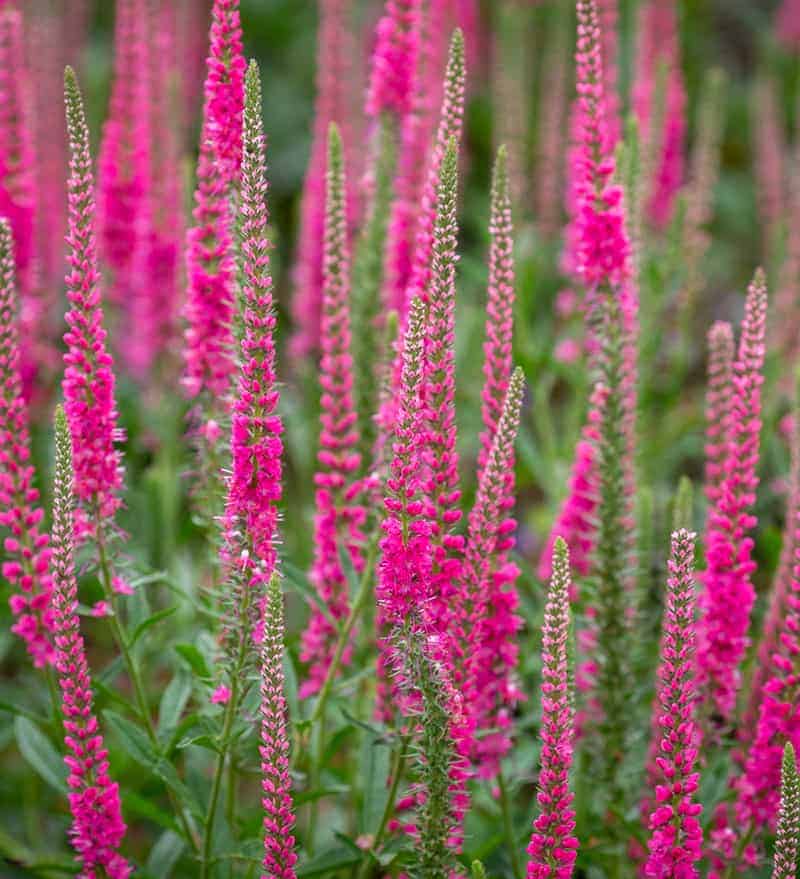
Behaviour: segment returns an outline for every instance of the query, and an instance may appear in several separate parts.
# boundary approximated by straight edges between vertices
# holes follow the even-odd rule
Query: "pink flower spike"
[[[76,515],[76,536],[81,538],[110,523],[121,504],[120,493],[123,481],[122,458],[116,445],[123,437],[117,421],[113,359],[107,351],[97,258],[94,191],[88,135],[82,99],[74,72],[68,67],[65,73],[65,94],[68,132],[71,157],[68,189],[69,225],[67,238],[69,270],[66,279],[68,302],[65,365],[63,384],[64,406],[72,437],[74,461],[74,488],[79,505]]]
[[[717,322],[711,328],[708,335],[709,358],[708,365],[708,385],[706,402],[705,487],[706,498],[712,507],[718,500],[728,457],[728,441],[732,425],[734,340],[731,325],[725,322]]]
[[[268,585],[266,598],[263,605],[263,639],[261,647],[261,741],[259,750],[261,755],[263,821],[265,854],[261,879],[295,879],[294,866],[297,860],[293,831],[295,822],[291,796],[291,778],[289,770],[289,740],[287,732],[287,706],[284,691],[283,657],[284,653],[283,599],[278,575],[274,572]]]
[[[724,724],[732,719],[740,679],[739,665],[749,644],[748,631],[755,594],[751,580],[755,564],[752,559],[753,540],[748,534],[757,522],[752,514],[758,480],[757,469],[761,423],[761,392],[767,300],[766,280],[762,271],[758,269],[748,291],[738,353],[733,372],[733,397],[730,438],[725,466],[725,475],[719,487],[719,496],[707,524],[705,589],[701,599],[702,616],[697,655],[700,691],[705,704],[706,720],[713,715]]]
[[[366,114],[376,119],[384,112],[392,112],[401,120],[409,113],[412,107],[414,82],[419,50],[420,0],[386,0],[383,14],[376,28],[375,45],[371,62],[371,76],[367,95]]]
[[[114,280],[109,286],[109,300],[127,310],[135,295],[134,277],[131,271],[141,236],[144,232],[142,213],[149,186],[150,112],[147,67],[147,16],[144,0],[117,0],[115,5],[114,60],[113,80],[108,115],[104,124],[98,157],[98,225],[101,254]]]
[[[14,277],[14,253],[11,228],[6,218],[0,218],[0,523],[9,535],[4,542],[3,576],[15,590],[11,598],[11,608],[17,618],[12,630],[24,639],[35,666],[39,667],[54,663],[55,656],[52,633],[54,622],[50,599],[52,584],[49,568],[51,552],[46,534],[40,531],[44,513],[38,505],[39,494],[33,483],[34,469],[31,463],[31,451],[27,409],[22,393],[18,323],[18,303]]]
[[[661,650],[661,658],[657,680],[657,724],[660,754],[652,771],[654,785],[654,803],[650,818],[649,856],[644,869],[645,876],[655,879],[690,878],[699,876],[697,865],[702,855],[702,830],[698,818],[703,808],[694,801],[700,777],[694,766],[699,734],[694,721],[696,697],[695,670],[693,653],[695,641],[694,554],[695,534],[684,530],[673,532]]]
[[[233,328],[235,275],[231,207],[230,201],[240,172],[245,61],[242,53],[242,35],[237,0],[215,0],[213,7],[202,126],[193,216],[194,224],[187,235],[187,263],[188,289],[185,310],[186,319],[184,385],[189,398],[199,397],[204,420],[228,409],[235,366]]]
[[[519,600],[514,583],[518,570],[507,558],[513,544],[514,519],[508,518],[513,509],[513,483],[509,494],[508,473],[513,471],[514,443],[518,432],[525,376],[518,368],[511,377],[502,412],[478,487],[475,503],[470,514],[465,558],[455,619],[456,637],[460,649],[455,658],[454,682],[464,697],[464,709],[473,732],[483,734],[469,744],[474,750],[474,761],[481,776],[490,777],[497,773],[500,761],[511,746],[511,720],[515,706],[523,696],[516,680],[519,652],[516,637],[523,622],[517,612]],[[458,671],[463,666],[464,684]]]
[[[231,449],[232,465],[223,525],[224,537],[222,560],[226,566],[242,573],[245,585],[260,592],[269,581],[276,566],[277,504],[281,496],[282,421],[277,411],[279,393],[276,386],[274,334],[275,322],[269,256],[265,143],[261,115],[261,91],[257,64],[253,61],[247,73],[247,101],[244,114],[244,139],[239,226],[242,287],[242,334],[239,375],[231,422]]]
[[[40,367],[49,360],[53,352],[48,337],[50,329],[47,307],[51,302],[39,288],[35,255],[37,224],[37,171],[34,154],[30,100],[32,96],[23,40],[23,21],[20,9],[9,7],[0,9],[0,215],[8,218],[12,229],[17,282],[20,300],[21,373],[26,400],[30,399],[34,391],[34,382]]]
[[[787,742],[783,755],[781,774],[781,795],[779,813],[776,831],[774,863],[772,879],[796,879],[798,856],[800,852],[800,779],[798,775],[794,746]]]
[[[542,717],[541,730],[542,748],[537,800],[539,809],[528,849],[529,858],[526,874],[529,879],[571,879],[579,843],[575,835],[575,813],[572,807],[573,794],[568,785],[573,756],[574,712],[570,686],[568,662],[568,643],[570,628],[570,565],[567,545],[560,537],[554,543],[552,566],[553,573],[545,609],[542,651]]]
[[[128,879],[133,868],[118,851],[127,828],[122,817],[118,785],[109,776],[108,754],[92,704],[92,685],[77,613],[77,586],[74,563],[74,543],[72,467],[71,441],[63,410],[59,407],[56,412],[56,476],[54,494],[52,545],[53,549],[53,607],[57,656],[55,664],[62,693],[62,708],[65,746],[68,752],[64,759],[68,769],[69,804],[73,819],[69,837],[82,866],[81,879],[92,879],[101,874],[113,879]]]
[[[334,620],[340,621],[347,617],[350,608],[348,579],[341,566],[340,552],[347,552],[356,574],[364,568],[363,544],[366,538],[363,532],[367,511],[354,492],[354,481],[362,460],[358,452],[359,434],[353,399],[353,371],[349,306],[350,292],[350,262],[345,211],[345,175],[341,139],[336,126],[332,124],[329,136],[321,338],[322,356],[320,367],[321,402],[320,433],[316,483],[315,552],[309,580]],[[302,638],[301,661],[310,663],[309,678],[300,689],[301,698],[317,693],[326,677],[338,637],[337,629],[319,608],[314,608]],[[347,645],[340,664],[346,667],[350,662],[351,645]]]
[[[320,0],[316,84],[317,88],[312,145],[304,183],[300,209],[300,223],[293,275],[294,287],[291,306],[294,328],[290,349],[295,357],[301,358],[319,350],[320,341],[324,250],[326,150],[329,124],[334,121],[340,126],[348,168],[353,166],[349,160],[353,147],[347,123],[352,117],[348,99],[348,85],[352,76],[353,43],[348,20],[351,9],[351,0]],[[346,197],[348,224],[352,217],[354,206],[353,193],[348,193]]]

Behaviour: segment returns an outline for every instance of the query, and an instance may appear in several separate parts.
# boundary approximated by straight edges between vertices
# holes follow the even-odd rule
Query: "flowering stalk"
[[[261,115],[261,93],[258,66],[252,61],[246,75],[239,233],[242,286],[242,318],[241,363],[232,415],[231,436],[232,463],[223,526],[222,560],[232,587],[231,604],[224,643],[228,678],[222,736],[204,827],[200,876],[208,877],[212,861],[212,846],[217,806],[224,772],[232,742],[230,733],[236,718],[254,640],[263,643],[262,597],[276,569],[277,504],[281,496],[282,421],[276,411],[279,399],[275,378],[274,319],[267,230],[265,145]]]
[[[321,399],[321,425],[316,484],[315,554],[310,579],[320,598],[325,602],[329,615],[315,607],[302,639],[301,659],[310,664],[309,676],[299,692],[302,697],[317,693],[327,674],[338,633],[329,616],[338,621],[345,619],[350,611],[348,579],[341,566],[340,551],[347,553],[356,573],[360,575],[364,565],[363,546],[366,509],[358,500],[359,485],[354,479],[359,469],[357,418],[353,402],[353,363],[350,351],[351,340],[349,306],[350,272],[345,209],[345,178],[341,137],[333,124],[329,133],[328,172],[321,336],[322,358],[320,369]],[[340,661],[345,666],[349,663],[352,649],[350,643]]]
[[[540,735],[542,740],[541,761],[537,798],[539,813],[534,822],[528,853],[527,879],[571,879],[579,842],[575,835],[575,813],[572,807],[573,795],[570,789],[569,778],[571,768],[574,732],[574,710],[568,659],[568,643],[570,627],[570,564],[567,544],[558,537],[553,546],[552,577],[544,613],[542,656],[542,719]]]
[[[513,469],[514,443],[518,431],[525,375],[517,368],[510,380],[503,409],[478,487],[475,503],[470,514],[466,547],[455,626],[461,652],[465,673],[463,687],[458,672],[454,676],[455,683],[464,694],[465,708],[470,725],[469,734],[484,733],[469,743],[480,776],[490,777],[498,773],[500,760],[511,747],[510,732],[514,705],[523,697],[515,681],[519,650],[515,640],[522,619],[516,614],[519,599],[513,584],[518,573],[517,567],[506,558],[513,544],[514,520],[506,518],[510,509],[506,503],[507,475]]]
[[[287,707],[284,692],[284,675],[283,666],[284,644],[283,600],[278,573],[273,573],[269,582],[263,612],[263,638],[260,645],[261,733],[260,751],[262,778],[262,804],[265,814],[263,823],[265,852],[262,879],[294,879],[297,857],[293,832],[295,822],[291,794],[291,778],[289,772],[289,740],[287,732]]]
[[[199,401],[205,439],[212,451],[221,435],[218,420],[228,409],[235,366],[233,329],[235,273],[231,217],[231,202],[238,184],[242,150],[243,81],[246,66],[242,53],[242,37],[237,0],[215,0],[213,8],[202,127],[193,215],[194,223],[187,236],[187,261],[188,289],[185,314],[188,325],[185,340],[184,386],[188,396]]]
[[[425,433],[419,401],[422,383],[423,341],[425,330],[425,306],[418,297],[411,303],[402,351],[402,370],[397,415],[384,503],[386,513],[382,522],[381,554],[376,591],[378,606],[379,655],[378,670],[378,714],[387,721],[392,715],[390,688],[386,680],[395,664],[393,660],[394,650],[386,635],[397,628],[422,626],[430,592],[432,555],[430,522],[424,514],[425,506],[421,482],[421,442]]]
[[[22,393],[18,323],[18,300],[14,276],[15,266],[12,232],[7,218],[0,218],[0,523],[9,532],[3,543],[5,559],[2,565],[2,575],[17,591],[10,598],[11,609],[17,619],[11,630],[23,638],[35,666],[42,667],[53,663],[55,658],[52,636],[54,622],[51,601],[52,582],[49,570],[51,552],[47,534],[40,529],[45,513],[39,505],[39,493],[33,484],[34,469],[31,463],[31,448],[27,409]]]
[[[67,346],[63,384],[64,406],[72,437],[74,461],[74,490],[79,503],[75,518],[76,536],[80,539],[103,530],[111,523],[121,503],[122,475],[121,453],[115,444],[123,438],[118,424],[112,356],[107,352],[97,258],[94,188],[88,133],[82,99],[74,72],[68,67],[65,73],[65,93],[67,124],[71,158],[68,186],[68,271],[66,283],[69,306],[66,317],[68,330],[63,339]]]
[[[734,387],[730,438],[725,465],[726,474],[720,485],[718,498],[707,528],[707,568],[701,605],[703,613],[697,656],[700,688],[707,716],[713,714],[723,723],[730,721],[734,710],[740,675],[739,665],[749,642],[747,635],[750,615],[755,596],[750,577],[755,566],[751,557],[753,542],[748,533],[757,522],[752,513],[758,479],[756,472],[759,449],[762,374],[767,297],[765,276],[758,270],[748,291],[738,353],[733,376]]]
[[[320,19],[318,35],[317,94],[315,106],[313,138],[300,207],[300,226],[293,277],[292,315],[295,329],[291,344],[293,355],[301,357],[318,350],[320,342],[322,307],[321,295],[324,254],[326,148],[329,126],[332,121],[344,126],[351,117],[347,99],[347,86],[351,76],[352,42],[348,26],[351,0],[319,0]],[[354,201],[352,193],[346,193],[346,212],[349,222],[353,215]],[[346,156],[351,148],[349,130],[343,129],[343,136]]]
[[[52,544],[53,608],[55,628],[56,664],[63,701],[64,742],[68,753],[64,759],[68,768],[69,804],[73,819],[70,838],[82,866],[81,879],[95,879],[99,874],[112,879],[127,879],[133,868],[118,851],[126,830],[121,811],[118,785],[109,776],[108,755],[92,704],[92,684],[79,624],[77,590],[74,561],[74,504],[72,450],[70,435],[64,413],[59,405],[55,417],[56,450]]]
[[[36,213],[36,176],[30,120],[28,71],[24,55],[22,14],[20,10],[11,7],[0,10],[0,215],[8,217],[13,233],[14,255],[21,306],[20,335],[21,345],[21,371],[26,399],[30,399],[37,372],[51,353],[46,342],[48,329],[45,308],[48,303],[37,286],[35,251]]]
[[[705,482],[704,489],[711,511],[720,498],[721,485],[725,477],[730,433],[732,429],[734,341],[731,325],[726,322],[715,322],[708,333],[709,358],[708,363],[708,380],[706,404]]]
[[[754,120],[752,127],[754,138],[755,165],[754,169],[757,187],[757,202],[763,228],[763,252],[767,257],[771,256],[780,223],[785,214],[784,194],[785,190],[784,145],[785,141],[775,83],[765,75],[756,80],[753,96],[752,109]]]
[[[695,628],[694,569],[694,533],[683,529],[673,532],[660,660],[657,683],[659,743],[651,773],[653,777],[655,802],[650,817],[649,855],[644,870],[648,877],[695,877],[699,875],[697,866],[702,854],[702,831],[698,818],[703,806],[693,801],[698,788],[699,774],[695,769],[698,735],[693,716],[696,702],[694,657]]]
[[[776,834],[772,879],[794,879],[796,875],[800,845],[800,779],[798,775],[794,748],[791,743],[787,742],[784,749],[781,771],[780,802]]]
[[[159,133],[159,149],[149,150],[148,184],[136,257],[139,276],[131,308],[132,338],[127,342],[123,352],[133,373],[141,380],[150,373],[155,364],[167,354],[177,336],[177,317],[180,296],[182,243],[184,239],[183,192],[181,166],[181,131],[175,120],[178,113],[177,91],[179,83],[177,48],[177,12],[173,4],[152,3],[148,5],[150,35],[148,44],[149,130]]]
[[[148,85],[148,44],[146,7],[143,0],[118,0],[115,7],[114,60],[113,81],[108,116],[103,128],[98,159],[98,227],[101,252],[113,276],[109,291],[110,300],[127,310],[137,293],[131,271],[141,237],[146,231],[142,216],[149,190],[149,153],[152,136],[150,129],[150,97]]]

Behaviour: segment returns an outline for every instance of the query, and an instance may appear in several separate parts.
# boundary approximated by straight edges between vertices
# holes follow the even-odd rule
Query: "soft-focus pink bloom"
[[[385,112],[393,112],[400,121],[410,112],[412,106],[413,90],[419,47],[420,0],[387,0],[383,14],[377,25],[375,47],[372,55],[371,74],[367,96],[366,113],[375,119]]]
[[[291,306],[294,328],[291,344],[292,353],[299,358],[318,350],[320,342],[322,300],[322,278],[324,254],[326,148],[329,125],[333,122],[341,127],[346,160],[354,148],[348,124],[351,117],[348,85],[352,77],[352,66],[355,51],[349,25],[352,0],[319,0],[319,19],[316,84],[317,88],[312,145],[304,183],[300,209],[300,224],[293,275],[294,287]],[[348,223],[352,220],[355,204],[353,193],[346,195]]]
[[[647,158],[644,171],[649,174],[643,182],[643,189],[648,215],[656,227],[663,228],[671,217],[675,198],[683,182],[684,162],[684,143],[686,131],[686,97],[681,68],[677,13],[674,0],[648,0],[640,9],[637,54],[637,71],[632,99],[633,108],[640,127],[644,153]],[[657,95],[659,83],[663,83],[663,95]]]
[[[133,869],[118,850],[127,829],[122,817],[118,785],[109,776],[108,754],[92,704],[92,685],[79,623],[77,588],[74,563],[73,489],[71,479],[68,435],[65,427],[62,433],[57,430],[57,463],[52,536],[53,556],[53,611],[55,624],[56,668],[62,695],[62,710],[66,755],[64,759],[69,771],[67,782],[70,791],[68,797],[73,820],[69,836],[82,865],[81,878],[86,879],[107,876],[111,879],[126,879]]]
[[[566,364],[573,364],[579,361],[583,352],[580,344],[575,338],[563,338],[556,346],[553,353],[554,359],[559,362]]]
[[[147,17],[144,0],[120,0],[115,4],[114,71],[108,116],[104,125],[98,158],[98,228],[101,254],[108,266],[113,282],[108,285],[109,299],[127,311],[131,303],[135,286],[131,270],[141,236],[144,232],[142,214],[149,185],[149,153],[151,142],[147,47]]]
[[[11,630],[24,639],[35,666],[40,667],[53,662],[55,654],[52,641],[53,615],[50,599],[52,584],[49,569],[51,551],[48,545],[48,535],[40,530],[44,514],[39,504],[39,493],[33,484],[34,469],[32,464],[27,409],[22,393],[18,323],[18,300],[14,280],[14,255],[11,229],[6,219],[0,219],[0,523],[8,533],[3,543],[4,553],[2,575],[15,590],[10,599],[11,610],[17,618]]]
[[[764,75],[756,81],[753,99],[753,116],[752,129],[754,140],[754,168],[757,200],[763,231],[763,251],[766,256],[771,256],[778,228],[785,215],[786,177],[784,162],[786,138],[784,132],[776,83]]]
[[[235,275],[230,201],[239,175],[241,160],[241,142],[245,62],[242,53],[242,36],[237,0],[215,0],[212,19],[196,190],[193,214],[194,224],[187,236],[187,260],[188,290],[185,311],[186,321],[184,387],[191,398],[203,394],[205,408],[218,412],[230,397],[235,366],[233,329]]]
[[[781,42],[788,48],[796,51],[800,43],[800,0],[784,0],[777,12],[775,22],[777,35]]]
[[[83,537],[112,520],[121,503],[122,475],[121,453],[115,444],[122,439],[115,399],[115,381],[112,358],[106,346],[97,255],[94,185],[87,127],[81,98],[74,73],[68,68],[65,80],[68,131],[71,158],[68,186],[68,271],[66,282],[68,300],[65,365],[62,385],[65,411],[72,437],[74,461],[74,490],[80,504],[75,519],[77,536]]]
[[[574,724],[574,711],[570,688],[568,661],[568,644],[570,625],[570,567],[567,546],[559,537],[555,542],[552,563],[553,574],[545,610],[542,651],[542,719],[540,733],[542,744],[537,800],[539,814],[535,820],[528,850],[527,879],[568,879],[572,877],[579,841],[575,835],[575,812],[572,807],[573,795],[569,780],[573,754]]]
[[[695,534],[683,530],[673,533],[661,647],[661,657],[657,680],[657,704],[654,724],[658,745],[652,749],[653,762],[647,770],[654,788],[649,821],[649,855],[644,870],[645,875],[657,879],[692,879],[699,875],[697,865],[702,853],[702,831],[698,818],[703,806],[695,802],[700,774],[695,769],[699,736],[694,719],[696,699],[694,653],[695,636],[694,555]]]
[[[749,289],[738,352],[733,373],[733,402],[724,477],[719,486],[719,496],[709,516],[706,541],[707,570],[704,576],[705,589],[701,599],[702,617],[697,657],[700,689],[704,697],[706,710],[725,722],[731,720],[740,679],[739,665],[749,642],[748,633],[750,614],[755,597],[751,576],[755,566],[752,556],[753,541],[748,533],[757,524],[752,512],[758,480],[757,469],[761,423],[761,393],[766,313],[766,289],[764,274],[759,269]]]
[[[148,376],[157,359],[165,355],[177,336],[177,319],[180,307],[182,271],[181,259],[184,236],[181,129],[176,120],[179,77],[177,50],[177,11],[172,3],[149,6],[149,37],[147,45],[148,105],[149,117],[140,126],[158,138],[158,148],[148,150],[147,186],[141,212],[133,271],[135,280],[130,309],[131,331],[122,350],[130,368],[139,379]]]
[[[20,306],[19,329],[21,345],[21,372],[25,397],[30,400],[39,367],[49,358],[47,302],[38,288],[35,263],[36,187],[36,167],[34,159],[30,111],[31,83],[24,55],[22,14],[16,8],[0,9],[0,215],[7,218],[12,227]]]
[[[224,685],[219,685],[213,692],[210,698],[210,702],[213,704],[219,704],[223,705],[227,704],[230,699],[231,693],[230,689]]]
[[[347,552],[356,573],[360,574],[364,566],[363,547],[366,510],[358,497],[360,488],[355,479],[362,459],[358,451],[359,435],[353,397],[353,371],[349,306],[350,292],[350,263],[344,197],[346,190],[341,153],[334,159],[329,151],[321,335],[322,358],[320,366],[321,404],[318,468],[315,478],[316,489],[315,548],[310,582],[334,619],[341,622],[349,613],[349,581],[341,565],[340,552]],[[302,638],[301,660],[310,664],[308,680],[301,686],[300,697],[312,695],[320,689],[328,672],[338,637],[337,629],[320,609],[314,608]],[[345,666],[350,662],[351,645],[347,645],[340,664]],[[332,128],[330,137],[338,139],[338,131]]]

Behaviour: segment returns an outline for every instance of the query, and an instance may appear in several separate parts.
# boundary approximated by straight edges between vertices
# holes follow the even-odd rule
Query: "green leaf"
[[[331,614],[326,604],[312,587],[303,571],[286,560],[281,561],[281,570],[284,576],[283,583],[289,588],[293,589],[301,595],[308,604],[316,607],[338,631],[339,623]]]
[[[185,846],[183,839],[172,831],[167,830],[159,838],[153,847],[146,863],[146,870],[154,877],[161,879],[168,879],[181,856]]]
[[[296,718],[300,717],[300,707],[298,697],[298,681],[292,658],[288,650],[284,652],[283,660],[284,680],[284,692],[288,708],[289,718]]]
[[[363,854],[355,851],[350,846],[338,845],[325,850],[315,857],[299,865],[296,873],[298,877],[309,877],[318,876],[355,865],[361,861]]]
[[[131,648],[145,632],[153,626],[172,615],[177,611],[177,606],[172,606],[156,612],[143,621],[137,626],[132,635],[129,645]]]
[[[364,779],[364,790],[360,824],[362,833],[372,834],[376,832],[387,803],[389,788],[387,781],[390,771],[391,757],[390,748],[379,739],[365,735],[362,751],[360,776]]]
[[[67,771],[62,759],[50,741],[34,723],[25,717],[17,716],[14,723],[15,736],[21,754],[34,770],[55,790],[62,794],[66,795],[68,791],[66,781]]]
[[[202,679],[207,680],[211,678],[211,672],[203,654],[195,645],[184,643],[180,644],[174,646],[175,651],[184,659],[195,674]]]
[[[160,737],[167,735],[178,726],[181,717],[192,691],[192,682],[190,676],[183,671],[179,671],[172,679],[166,688],[162,696],[159,708],[158,723],[158,732]]]
[[[148,768],[158,761],[159,756],[152,746],[147,736],[141,728],[112,710],[105,710],[103,715],[109,725],[114,731],[125,751],[134,761]]]

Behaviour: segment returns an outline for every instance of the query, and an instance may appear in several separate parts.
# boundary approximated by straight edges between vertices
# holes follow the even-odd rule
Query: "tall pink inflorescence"
[[[274,333],[276,323],[269,255],[265,145],[261,116],[261,96],[258,70],[254,62],[248,72],[248,93],[253,96],[244,113],[244,145],[241,164],[242,178],[239,212],[239,249],[241,264],[241,283],[242,333],[236,391],[231,418],[231,469],[223,527],[224,533],[223,562],[239,568],[250,587],[260,592],[268,584],[276,567],[277,504],[281,496],[282,421],[277,411],[279,392],[276,385]]]
[[[579,841],[575,835],[575,812],[572,806],[573,796],[569,779],[573,756],[574,714],[568,659],[568,643],[570,628],[570,565],[567,544],[558,537],[553,547],[552,575],[544,617],[542,653],[542,719],[540,733],[542,744],[537,798],[538,812],[528,850],[529,857],[526,874],[529,879],[570,879],[573,873]]]
[[[346,159],[351,153],[350,132],[346,126],[351,118],[348,98],[354,49],[350,29],[351,0],[319,0],[319,19],[316,85],[317,89],[312,146],[306,173],[300,210],[300,224],[293,277],[292,315],[295,327],[290,347],[297,358],[319,350],[322,306],[322,278],[324,255],[327,129],[332,121],[341,126]],[[352,217],[355,201],[349,192],[346,199],[348,223]]]
[[[384,112],[392,112],[401,122],[412,109],[413,87],[419,50],[420,0],[387,0],[383,14],[377,25],[371,64],[371,74],[366,103],[366,114],[372,118],[378,118]]]
[[[451,661],[455,660],[454,682],[462,694],[469,727],[469,752],[480,776],[491,777],[497,773],[500,761],[510,748],[514,706],[524,697],[516,679],[519,654],[517,635],[523,622],[517,613],[519,598],[514,584],[519,571],[507,556],[513,545],[514,520],[509,518],[508,473],[513,470],[514,446],[519,424],[524,382],[522,371],[518,369],[511,377],[501,414],[479,483],[475,502],[470,514],[465,555],[453,628],[458,652]]]
[[[294,831],[295,820],[291,796],[291,777],[289,769],[289,754],[290,746],[287,728],[287,704],[285,696],[283,659],[284,649],[283,599],[277,574],[273,574],[267,589],[263,617],[263,638],[260,646],[261,666],[261,733],[259,750],[261,759],[263,823],[265,852],[261,879],[294,879],[296,859]]]
[[[132,867],[118,851],[127,829],[122,817],[118,784],[110,778],[108,756],[93,707],[92,686],[80,624],[74,557],[74,498],[71,441],[63,410],[59,407],[56,414],[56,472],[54,494],[52,544],[53,606],[56,653],[55,665],[62,694],[62,717],[67,754],[64,759],[68,769],[69,804],[73,820],[69,836],[81,866],[81,879],[127,879],[132,873]]]
[[[704,491],[711,509],[719,501],[721,484],[725,476],[728,456],[728,446],[732,425],[733,393],[733,368],[735,349],[732,326],[726,322],[715,322],[708,333],[708,381],[706,399],[706,426]]]
[[[649,820],[649,855],[644,868],[644,875],[656,879],[690,879],[699,875],[697,866],[702,854],[702,829],[698,819],[703,807],[695,801],[700,776],[695,767],[699,737],[694,718],[696,699],[694,652],[695,638],[694,557],[695,534],[685,530],[673,532],[662,637],[660,662],[657,678],[657,734],[659,741],[653,768],[654,801]]]
[[[619,90],[619,0],[598,0],[597,11],[602,38],[601,44],[603,75],[603,88],[607,129],[608,147],[614,150],[622,135],[622,102]]]
[[[187,261],[188,289],[185,311],[187,326],[185,338],[183,383],[189,397],[199,399],[204,419],[211,421],[227,408],[235,369],[234,346],[235,276],[231,205],[241,166],[245,62],[242,52],[242,34],[237,0],[215,0],[212,13],[202,126],[193,216],[194,224],[187,234]],[[204,433],[212,444],[216,433],[208,428]]]
[[[65,96],[70,155],[70,171],[68,183],[68,271],[66,283],[69,306],[66,319],[63,390],[65,413],[71,430],[74,461],[74,490],[79,503],[75,519],[77,537],[84,537],[111,522],[121,504],[122,474],[121,453],[115,444],[122,439],[115,399],[115,381],[112,356],[107,351],[97,257],[94,187],[88,132],[81,95],[74,72],[68,67],[65,74]]]
[[[701,600],[702,617],[697,656],[700,691],[704,701],[704,725],[711,716],[725,724],[732,719],[740,678],[739,664],[749,643],[748,631],[755,594],[750,578],[756,564],[752,560],[753,539],[748,535],[757,522],[752,513],[758,481],[757,470],[761,421],[761,393],[767,299],[766,281],[762,271],[758,270],[748,291],[738,351],[733,371],[733,397],[730,434],[725,465],[725,475],[719,486],[719,496],[709,517],[706,539],[707,570],[704,575],[704,590]]]
[[[356,478],[362,460],[358,451],[359,435],[353,397],[353,371],[349,307],[350,287],[350,264],[345,207],[345,174],[341,140],[337,128],[332,124],[329,136],[321,337],[322,357],[320,368],[321,400],[320,432],[316,486],[315,551],[310,580],[333,620],[342,621],[349,613],[349,582],[342,565],[340,553],[346,553],[356,573],[363,571],[366,510],[358,498],[361,488]],[[320,609],[315,608],[302,638],[301,660],[310,664],[308,680],[301,686],[300,697],[312,695],[320,690],[328,671],[338,637],[337,628]],[[340,664],[348,666],[353,645],[346,645]]]
[[[393,716],[390,676],[396,664],[393,660],[393,646],[387,635],[407,625],[416,628],[427,626],[425,617],[431,586],[432,558],[431,531],[422,484],[422,444],[426,430],[420,403],[425,325],[425,305],[417,298],[411,302],[402,351],[403,362],[397,414],[389,459],[389,476],[386,483],[385,514],[381,525],[382,535],[380,540],[381,560],[379,564],[376,592],[378,605],[379,656],[378,713],[387,720]]]
[[[684,164],[684,144],[686,133],[686,96],[681,67],[677,11],[674,0],[649,0],[640,9],[637,54],[637,73],[633,96],[633,108],[639,124],[646,158],[644,165],[645,179],[643,185],[648,216],[656,227],[663,228],[671,218],[676,197],[683,182]]]
[[[24,395],[29,399],[34,391],[34,382],[38,370],[48,355],[46,300],[37,286],[35,259],[36,203],[36,172],[29,104],[31,83],[28,79],[29,72],[24,55],[22,12],[12,7],[0,9],[0,215],[8,218],[13,232],[15,261],[20,299],[20,338],[22,345],[21,365]]]
[[[178,90],[180,83],[177,49],[177,9],[173,3],[149,3],[148,11],[147,69],[149,98],[147,127],[159,135],[158,149],[149,150],[148,184],[143,207],[135,257],[137,279],[130,308],[131,334],[123,349],[129,368],[140,379],[149,375],[155,364],[171,350],[178,334],[177,320],[181,296],[181,257],[184,232],[182,169],[182,133],[179,122]]]
[[[52,582],[49,570],[51,551],[48,544],[48,535],[42,531],[43,510],[39,505],[39,493],[34,484],[34,468],[32,464],[27,408],[23,397],[20,365],[19,310],[15,279],[15,263],[11,228],[6,218],[0,218],[0,523],[7,532],[3,544],[5,559],[2,565],[2,575],[16,591],[10,598],[11,610],[17,619],[11,629],[24,640],[35,666],[39,667],[53,663],[55,657],[52,636],[54,622],[51,601]]]
[[[136,292],[132,269],[143,230],[144,218],[142,214],[149,186],[149,153],[151,142],[147,56],[147,14],[144,0],[117,0],[114,40],[114,72],[108,116],[104,125],[98,158],[98,229],[101,255],[107,265],[113,281],[108,285],[109,299],[127,311]]]
[[[773,79],[765,75],[756,80],[753,97],[752,110],[754,118],[751,128],[754,140],[754,167],[757,201],[763,232],[763,251],[766,257],[771,256],[780,225],[785,215],[786,203],[785,135],[783,129],[777,86]]]

